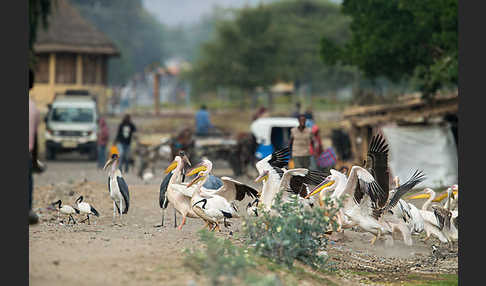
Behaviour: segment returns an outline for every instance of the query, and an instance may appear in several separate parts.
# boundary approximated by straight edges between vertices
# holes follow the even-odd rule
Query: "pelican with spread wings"
[[[359,166],[353,166],[350,171],[348,178],[345,182],[338,182],[341,188],[335,197],[341,196],[348,193],[353,198],[345,201],[343,214],[349,219],[348,227],[358,225],[366,231],[371,233],[376,236],[370,241],[372,245],[383,235],[391,236],[395,228],[402,222],[391,216],[390,210],[396,206],[402,196],[409,191],[417,184],[425,179],[424,175],[420,171],[416,171],[410,179],[404,184],[396,189],[391,197],[389,197],[389,174],[387,165],[388,155],[388,146],[381,135],[377,135],[372,138],[368,151],[367,160],[364,168]],[[307,196],[311,196],[320,192],[324,189],[329,188],[335,184],[337,179],[330,175]]]
[[[317,186],[327,175],[327,173],[319,171],[302,168],[286,170],[285,168],[288,164],[290,156],[290,150],[288,147],[276,151],[256,163],[256,167],[260,175],[255,180],[255,182],[263,181],[262,192],[259,201],[263,204],[265,211],[270,211],[278,192],[283,192],[283,201],[287,201],[290,195],[297,195],[301,203],[312,207],[315,203],[314,199],[305,199],[310,190],[309,185]],[[249,205],[246,211],[251,215],[257,215],[256,205]]]

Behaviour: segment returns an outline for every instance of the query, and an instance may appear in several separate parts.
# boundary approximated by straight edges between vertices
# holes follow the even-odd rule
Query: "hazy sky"
[[[163,23],[169,25],[188,24],[195,23],[200,19],[202,15],[210,13],[214,5],[218,5],[224,7],[242,7],[247,4],[251,6],[255,5],[261,2],[265,3],[274,1],[276,0],[143,0],[145,7],[152,13]],[[332,0],[332,2],[341,2],[341,0]]]

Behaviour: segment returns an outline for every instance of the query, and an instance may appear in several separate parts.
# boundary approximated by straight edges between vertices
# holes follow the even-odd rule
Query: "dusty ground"
[[[35,176],[34,208],[40,212],[42,222],[29,228],[29,271],[30,285],[142,285],[200,285],[200,278],[183,266],[181,250],[186,247],[197,246],[198,231],[203,225],[199,220],[189,219],[182,232],[173,227],[173,210],[170,206],[166,214],[165,227],[161,228],[153,227],[161,221],[161,213],[158,203],[159,184],[162,179],[162,171],[148,183],[144,183],[132,173],[125,174],[130,188],[131,201],[130,210],[122,227],[112,224],[112,203],[106,187],[106,173],[96,169],[95,163],[81,160],[74,155],[62,155],[60,161],[48,162],[48,169],[45,173]],[[344,240],[331,243],[328,250],[335,267],[340,270],[329,276],[332,281],[349,285],[374,284],[385,282],[399,282],[412,273],[429,276],[441,273],[457,273],[457,252],[448,254],[448,258],[436,262],[430,257],[432,240],[426,243],[421,241],[421,237],[414,237],[414,247],[407,247],[400,241],[396,241],[394,247],[386,249],[382,242],[373,247],[368,246],[371,235],[353,231],[346,231]],[[67,204],[74,204],[74,200],[81,194],[100,211],[100,217],[92,219],[91,224],[61,225],[57,220],[57,212],[46,209],[49,203],[60,199]],[[230,169],[220,168],[215,174],[232,176]],[[240,227],[238,222],[233,227],[234,231]],[[227,232],[219,234],[230,238]],[[243,181],[250,182],[247,178],[238,178]],[[83,217],[76,217],[79,222]]]

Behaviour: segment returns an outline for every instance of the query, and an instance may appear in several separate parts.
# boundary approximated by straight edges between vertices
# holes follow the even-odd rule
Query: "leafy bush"
[[[223,238],[217,238],[213,233],[203,229],[200,233],[200,239],[204,246],[197,249],[186,249],[185,265],[199,274],[203,274],[209,278],[210,285],[259,285],[263,286],[272,285],[283,285],[275,275],[266,275],[256,272],[256,264],[254,254],[247,248],[234,245],[231,241]]]
[[[290,202],[283,202],[280,194],[278,194],[272,207],[272,212],[267,212],[260,208],[260,216],[255,218],[249,218],[243,223],[244,229],[244,233],[247,237],[247,243],[254,246],[257,253],[269,258],[278,263],[282,263],[291,268],[295,259],[314,268],[321,268],[326,265],[327,257],[326,249],[328,240],[324,233],[328,231],[337,229],[337,223],[335,219],[341,203],[333,206],[331,202],[328,198],[324,200],[324,207],[320,208],[317,206],[309,209],[305,208],[303,204],[299,203],[297,196],[291,196]]]

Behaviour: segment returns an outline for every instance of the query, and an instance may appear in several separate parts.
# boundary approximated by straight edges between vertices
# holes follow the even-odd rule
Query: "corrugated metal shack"
[[[342,129],[336,131],[349,138],[348,150],[348,154],[344,160],[345,165],[349,165],[354,164],[361,165],[366,158],[368,146],[372,136],[377,133],[383,132],[384,128],[393,127],[398,127],[404,129],[412,127],[425,129],[431,127],[439,126],[447,131],[454,142],[448,146],[456,146],[455,152],[457,153],[457,130],[459,97],[457,91],[452,93],[435,95],[432,99],[428,100],[421,99],[420,94],[413,94],[401,97],[396,103],[390,104],[350,107],[343,112]],[[338,150],[338,154],[342,153],[336,141],[333,135],[333,144]]]

